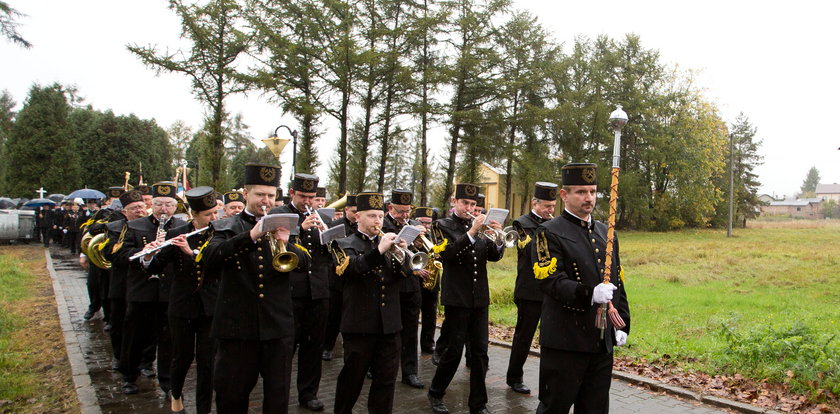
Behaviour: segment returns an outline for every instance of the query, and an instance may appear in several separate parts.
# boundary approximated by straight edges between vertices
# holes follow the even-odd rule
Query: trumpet
[[[483,230],[491,230],[491,233],[487,233],[483,231],[479,233],[479,236],[486,237],[500,246],[503,244],[508,248],[512,248],[519,239],[519,234],[511,225],[501,230],[496,229],[485,224]],[[468,212],[465,213],[475,221],[476,216]]]
[[[267,235],[272,256],[272,267],[279,272],[290,272],[298,266],[299,258],[295,253],[287,251],[284,243],[278,243],[277,239],[271,234],[267,234]],[[264,215],[267,215],[267,206],[261,206]]]
[[[437,284],[443,268],[442,263],[437,260],[437,256],[434,252],[434,243],[425,236],[425,234],[419,234],[418,238],[425,253],[424,253],[427,257],[426,264],[423,268],[428,272],[430,276],[422,280],[422,288],[429,290],[433,290]],[[411,225],[407,219],[401,224],[406,225]]]
[[[395,242],[389,252],[399,263],[403,263],[406,259],[408,260],[412,271],[424,269],[429,261],[428,255],[422,252],[414,253],[406,249],[399,246]],[[380,227],[374,227],[373,229],[380,237],[384,235]],[[402,255],[398,255],[397,252],[402,253]]]
[[[312,209],[311,207],[307,205],[306,207],[307,211],[307,215],[315,217],[317,222],[316,227],[317,227],[322,231],[329,229],[329,225],[328,227],[322,220],[316,210]]]

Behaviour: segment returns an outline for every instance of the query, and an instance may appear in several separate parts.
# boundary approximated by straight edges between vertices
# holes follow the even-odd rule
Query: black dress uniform
[[[434,339],[435,334],[438,308],[440,287],[440,281],[438,280],[433,289],[421,289],[421,324],[419,341],[422,352],[429,353],[433,353],[435,344]],[[428,217],[434,219],[434,214],[432,209],[428,207],[419,207],[414,210],[414,217]],[[434,234],[426,234],[430,241],[434,241]]]
[[[301,244],[311,254],[311,266],[306,270],[296,270],[291,272],[291,289],[295,320],[295,343],[298,356],[297,378],[298,400],[301,405],[307,405],[308,401],[317,400],[321,376],[322,360],[330,293],[329,284],[329,273],[332,266],[332,258],[326,246],[320,243],[320,230],[315,226],[305,231],[299,225],[309,216],[307,212],[298,210],[291,202],[283,206],[273,208],[270,213],[292,213],[298,215],[299,237]],[[296,174],[292,186],[295,191],[308,192],[315,192],[318,180],[317,176],[306,174]],[[329,227],[331,219],[317,212],[319,219]]]
[[[86,286],[89,298],[89,307],[85,314],[85,319],[90,319],[99,309],[103,309],[103,321],[108,325],[110,321],[110,311],[111,307],[108,298],[109,277],[108,276],[109,271],[98,267],[89,262],[88,269],[88,274]],[[89,233],[92,237],[107,231],[106,224],[112,221],[124,218],[121,214],[109,208],[105,208],[94,211],[92,215],[87,218],[82,230],[83,234]]]
[[[334,349],[340,327],[343,292],[343,280],[337,275],[333,267],[329,274],[329,283],[330,291],[329,306],[325,331],[323,360],[332,360],[332,350]],[[350,221],[346,216],[332,222],[332,226],[344,225],[345,235],[349,236],[357,231],[357,223]],[[356,206],[356,195],[347,195],[347,206]]]
[[[541,348],[539,405],[537,413],[567,413],[573,404],[575,413],[607,413],[615,337],[612,323],[608,317],[604,338],[600,338],[600,330],[595,327],[596,314],[600,305],[592,303],[593,290],[602,280],[604,272],[607,226],[593,220],[584,221],[565,210],[561,215],[539,226],[535,234],[532,255],[535,276],[545,296],[541,316],[543,327],[551,327],[541,330],[540,341]],[[615,239],[611,274],[616,276],[611,281],[618,289],[614,292],[612,302],[627,325],[622,330],[629,333],[630,315],[624,284],[620,277],[619,247]],[[581,172],[568,171],[564,166],[563,185],[580,185],[573,175]],[[588,178],[594,176],[594,164],[591,172],[583,175]]]
[[[217,412],[222,413],[244,413],[248,411],[249,396],[260,375],[263,380],[263,411],[269,413],[286,413],[288,409],[292,354],[294,335],[294,321],[291,293],[290,273],[277,271],[272,266],[272,254],[268,234],[256,242],[251,239],[249,231],[257,224],[257,218],[246,210],[236,216],[212,222],[213,237],[202,253],[204,266],[220,271],[220,285],[210,336],[219,340],[213,377]],[[256,164],[247,164],[245,185],[253,184],[277,186],[279,179],[279,168]],[[306,271],[310,264],[309,254],[303,249],[289,242],[286,249],[298,255],[298,270]]]
[[[172,344],[169,329],[168,312],[169,289],[173,274],[173,266],[168,266],[160,273],[148,272],[141,263],[141,259],[130,261],[129,257],[143,250],[147,244],[155,240],[159,229],[166,231],[186,224],[183,220],[169,217],[163,225],[153,216],[148,216],[126,222],[127,229],[123,238],[123,245],[114,254],[114,262],[128,267],[126,282],[126,311],[120,361],[124,380],[128,384],[134,384],[138,375],[138,368],[144,352],[148,352],[153,347],[157,349],[157,376],[160,387],[165,393],[170,390],[170,374]],[[165,184],[154,184],[156,196],[161,196],[157,189],[164,187],[168,189],[167,194],[174,194],[175,185]]]
[[[351,414],[362,389],[366,373],[369,368],[373,376],[368,398],[368,412],[378,414],[391,413],[392,409],[400,348],[400,332],[402,328],[399,314],[400,304],[399,286],[405,275],[406,269],[389,254],[380,254],[378,247],[381,237],[365,235],[357,230],[352,236],[334,241],[334,250],[338,267],[337,272],[344,281],[341,329],[344,348],[344,365],[338,377],[334,410],[336,414]],[[361,193],[356,196],[359,211],[383,208],[384,202],[380,193]]]
[[[411,277],[407,277],[400,283],[400,312],[402,324],[400,362],[402,379],[404,383],[409,383],[421,389],[422,385],[417,377],[418,371],[418,328],[421,300],[421,285],[420,278],[410,273]],[[387,212],[384,218],[382,232],[387,233],[391,232],[399,234],[405,223],[399,223]],[[394,190],[391,197],[392,203],[403,205],[410,205],[412,196],[410,192],[402,190]],[[421,225],[416,221],[410,220],[408,224],[412,226]],[[415,376],[413,380],[408,377]]]
[[[209,413],[211,409],[213,385],[212,380],[212,365],[215,352],[215,340],[210,338],[210,329],[218,291],[218,274],[205,268],[200,261],[201,248],[210,240],[212,233],[206,231],[190,236],[187,240],[191,253],[186,255],[178,246],[170,245],[154,256],[147,269],[151,273],[162,272],[168,263],[173,265],[168,312],[170,333],[172,337],[171,388],[172,397],[179,400],[182,396],[183,387],[189,369],[194,359],[196,363],[196,408],[198,413]],[[187,200],[193,212],[200,212],[216,208],[215,198],[210,187],[197,187],[186,192]],[[196,230],[194,222],[167,231],[166,239],[170,239]]]
[[[448,386],[457,371],[467,337],[471,343],[470,378],[470,392],[468,404],[471,412],[477,412],[486,408],[487,398],[485,383],[487,364],[489,290],[486,265],[488,261],[494,262],[500,260],[504,253],[504,246],[499,246],[485,237],[478,237],[472,243],[467,232],[471,226],[471,219],[463,219],[453,214],[452,217],[439,220],[434,223],[435,239],[440,243],[445,243],[445,247],[440,253],[443,267],[441,303],[445,306],[445,317],[443,330],[448,333],[446,346],[429,389],[429,396],[435,399],[442,399]],[[456,187],[456,199],[463,198],[475,199],[478,193],[476,185],[459,183]]]
[[[507,384],[514,388],[518,392],[528,393],[531,391],[523,383],[523,367],[528,356],[539,321],[542,308],[543,294],[534,276],[531,254],[532,241],[536,228],[547,220],[531,211],[513,221],[513,227],[517,230],[519,237],[517,244],[517,272],[514,293],[514,302],[517,307],[517,319],[506,377]],[[538,182],[535,186],[534,197],[540,200],[555,201],[557,193],[557,185],[552,183]]]

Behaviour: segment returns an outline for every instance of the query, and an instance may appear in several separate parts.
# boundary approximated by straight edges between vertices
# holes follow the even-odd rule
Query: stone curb
[[[45,247],[46,264],[53,283],[54,296],[60,321],[61,328],[64,334],[64,340],[73,378],[74,385],[80,405],[80,412],[84,414],[101,414],[101,409],[98,402],[95,390],[92,385],[92,380],[83,353],[72,324],[63,290],[55,271],[49,249]]]
[[[693,400],[707,404],[748,414],[782,414],[781,412],[758,407],[732,400],[694,392],[684,388],[665,383],[649,378],[625,372],[614,370],[612,375],[614,379],[617,379],[631,384],[644,385],[655,391],[659,391],[678,396],[689,400]],[[512,344],[508,342],[496,340],[491,338],[489,341],[491,345],[512,349]],[[533,356],[540,357],[540,350],[531,347],[529,354]]]

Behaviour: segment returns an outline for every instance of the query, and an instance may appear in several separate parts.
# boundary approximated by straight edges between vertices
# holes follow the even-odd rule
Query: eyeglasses
[[[174,207],[178,204],[175,202],[164,202],[156,201],[158,202],[153,201],[152,205],[156,207],[163,207],[161,206],[170,207]]]

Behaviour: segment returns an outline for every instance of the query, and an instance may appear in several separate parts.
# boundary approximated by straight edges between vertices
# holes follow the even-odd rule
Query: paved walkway
[[[83,379],[86,368],[91,380],[75,382],[80,395],[95,396],[96,401],[88,401],[88,407],[82,409],[86,413],[169,413],[168,402],[153,379],[140,378],[140,394],[127,396],[122,394],[120,376],[110,369],[111,359],[110,340],[102,330],[101,312],[90,321],[83,321],[83,315],[87,308],[86,273],[77,266],[77,258],[68,255],[66,249],[51,247],[51,256],[53,261],[56,295],[62,317],[70,320],[64,331],[70,347],[80,351],[68,351],[76,375]],[[693,414],[724,413],[720,409],[693,401],[687,401],[632,386],[622,381],[614,380],[612,384],[610,406],[612,413],[688,413]],[[505,347],[489,346],[490,366],[486,381],[489,398],[488,409],[494,413],[534,413],[539,402],[535,393],[529,396],[514,393],[505,385],[505,375],[509,354]],[[417,390],[397,382],[394,413],[431,413],[425,390]],[[469,372],[463,366],[455,377],[444,400],[452,413],[469,413],[467,404]],[[340,345],[332,361],[324,362],[320,397],[327,408],[326,412],[332,411],[336,381],[342,365]],[[525,366],[525,382],[534,390],[538,384],[539,358],[531,356]],[[420,355],[420,377],[428,384],[433,376],[435,367],[431,362],[429,355]],[[184,392],[187,411],[194,412],[194,369],[191,369]],[[261,412],[261,384],[258,384],[251,396],[253,412]],[[354,412],[366,412],[367,385]],[[312,413],[295,405],[289,408],[291,413]],[[294,385],[290,401],[296,402]],[[75,333],[75,342],[71,339]]]

